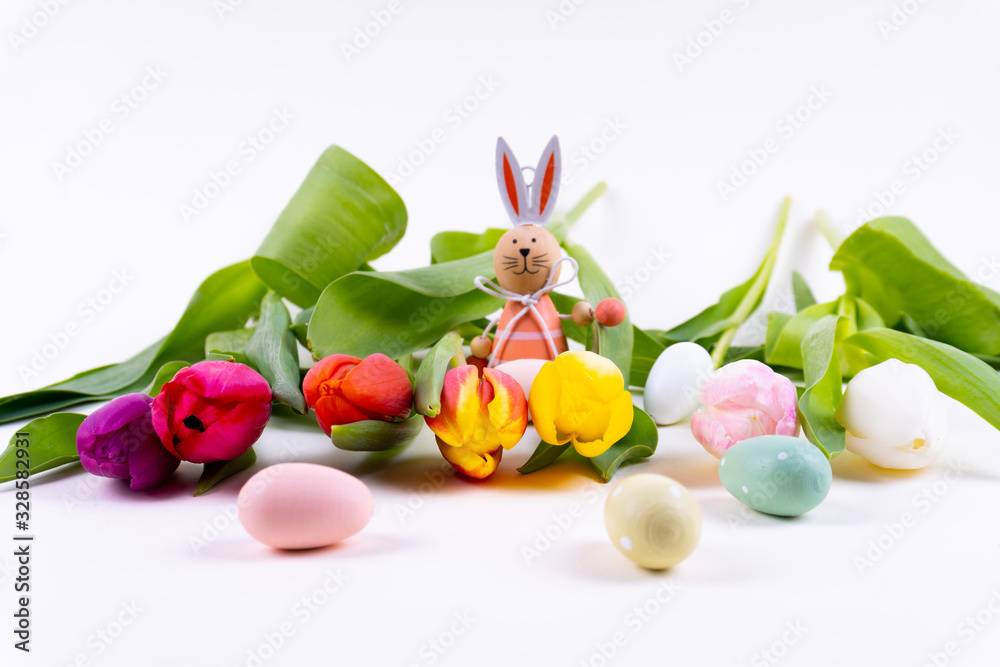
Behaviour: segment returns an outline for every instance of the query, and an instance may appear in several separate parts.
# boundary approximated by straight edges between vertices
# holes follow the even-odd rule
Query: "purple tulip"
[[[181,462],[165,448],[153,427],[151,409],[152,398],[146,394],[135,393],[117,397],[87,416],[77,432],[77,446],[83,468],[95,475],[129,480],[131,490],[144,490],[159,484],[173,473]]]

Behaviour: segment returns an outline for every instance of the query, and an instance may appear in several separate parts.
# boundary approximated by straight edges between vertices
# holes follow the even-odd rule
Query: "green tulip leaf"
[[[630,318],[626,311],[625,319],[616,327],[601,326],[595,323],[591,326],[598,326],[598,352],[615,363],[622,372],[626,387],[630,386],[630,377],[634,340],[634,333]],[[596,307],[600,301],[606,298],[620,299],[620,295],[614,285],[590,254],[580,245],[565,244],[565,249],[568,255],[576,260],[579,266],[578,278],[582,289],[588,301]]]
[[[792,285],[796,311],[799,312],[815,304],[816,301],[811,290],[802,275],[796,271],[792,271]]]
[[[320,157],[276,221],[251,260],[252,268],[266,285],[303,309],[314,304],[329,284],[391,250],[405,233],[407,222],[406,208],[398,194],[382,178],[363,162],[338,146],[331,146]]]
[[[204,464],[203,471],[196,488],[194,496],[199,496],[205,493],[218,484],[228,478],[253,466],[256,462],[257,456],[252,447],[236,459],[229,461],[221,461]]]
[[[395,422],[389,422],[374,420],[367,420],[331,427],[331,440],[336,447],[343,450],[373,452],[390,450],[410,444],[420,432],[424,423],[423,415],[415,414],[407,419]]]
[[[842,243],[830,263],[830,268],[843,273],[849,292],[865,300],[878,313],[887,327],[895,327],[906,314],[929,337],[971,353],[991,355],[1000,354],[1000,296],[972,282],[941,255],[908,219],[895,217],[884,217],[872,221],[859,228]]]
[[[809,306],[786,320],[784,316],[774,313],[769,314],[767,340],[765,347],[766,363],[793,368],[803,368],[802,343],[811,326],[821,319],[837,312],[838,302],[833,302]],[[781,327],[777,334],[772,334],[772,330]]]
[[[441,396],[443,389],[445,376],[450,367],[465,364],[465,359],[462,347],[462,338],[456,331],[446,333],[427,353],[416,372],[414,383],[414,404],[417,414],[434,418],[441,412]]]
[[[635,326],[633,336],[633,345],[630,378],[630,386],[645,387],[652,366],[666,348],[661,342],[645,331]]]
[[[153,397],[158,395],[166,383],[171,381],[179,370],[192,365],[185,361],[173,361],[165,364],[160,367],[153,379],[141,392]]]
[[[301,414],[305,414],[308,410],[301,388],[298,358],[297,341],[290,328],[291,320],[289,313],[281,297],[276,292],[268,292],[262,302],[259,320],[245,348],[245,354],[251,363],[269,383],[274,399],[285,403]]]
[[[26,469],[18,465],[18,461],[25,461],[24,457],[17,456],[19,451],[25,451],[28,464],[27,470],[30,475],[77,462],[79,458],[76,441],[76,434],[86,415],[73,413],[57,413],[49,416],[33,420],[19,430],[12,436],[6,449],[0,456],[0,483],[16,480],[19,471]]]
[[[658,430],[652,418],[640,408],[633,406],[634,414],[632,426],[626,435],[601,455],[591,458],[590,462],[605,481],[610,481],[618,469],[623,465],[647,458],[655,452],[658,441]]]
[[[127,361],[85,371],[69,379],[37,390],[0,398],[0,423],[49,412],[81,403],[106,400],[122,394],[140,391],[151,382],[162,364],[171,360],[197,361],[203,359],[205,338],[211,333],[244,325],[250,317],[256,314],[266,289],[250,268],[249,262],[245,261],[222,269],[211,275],[199,286],[173,331],[169,335],[143,350]]]
[[[825,315],[810,326],[801,343],[801,352],[804,364],[805,389],[798,401],[799,418],[807,438],[830,459],[845,450],[845,431],[835,419],[836,410],[842,397],[842,381],[839,346],[848,329],[849,318],[843,316]]]
[[[489,251],[492,252],[507,229],[490,228],[481,234],[457,231],[447,231],[436,234],[431,241],[431,263],[438,263],[452,261],[469,257]]]
[[[208,335],[205,341],[205,354],[208,359],[213,355],[228,356],[245,356],[246,347],[254,331],[251,327],[236,330],[212,333]]]
[[[463,259],[399,272],[354,272],[339,279],[325,289],[317,304],[308,326],[308,338],[314,358],[318,359],[337,353],[350,354],[362,358],[379,351],[394,359],[431,345],[459,324],[480,318],[500,308],[502,301],[475,288],[473,281],[478,275],[493,277],[493,255],[491,251]]]
[[[519,473],[528,474],[538,471],[550,465],[571,448],[573,447],[568,444],[560,446],[541,441],[534,452],[524,464],[517,469]]]
[[[308,325],[315,308],[311,307],[298,312],[293,319],[291,329],[300,344],[309,349],[308,338]]]
[[[883,328],[866,330],[855,334],[846,339],[846,344],[862,349],[869,354],[872,363],[879,363],[891,359],[918,365],[929,374],[939,391],[961,403],[975,412],[995,428],[1000,429],[1000,377],[990,365],[970,354],[950,345],[922,338],[898,331]]]

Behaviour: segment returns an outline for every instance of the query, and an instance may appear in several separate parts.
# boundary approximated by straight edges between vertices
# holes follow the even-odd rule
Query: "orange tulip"
[[[506,373],[486,367],[480,380],[476,366],[464,365],[449,370],[445,377],[441,400],[441,411],[435,418],[425,417],[425,421],[435,434],[439,448],[447,461],[463,474],[478,479],[486,478],[495,471],[500,461],[503,449],[509,449],[519,442],[525,431],[528,419],[527,402],[519,384]]]
[[[336,354],[324,358],[308,371],[302,384],[308,406],[315,411],[318,422],[326,433],[330,435],[331,427],[366,420],[391,421],[408,417],[411,411],[413,388],[405,369],[384,354],[372,354],[363,360],[349,355]]]

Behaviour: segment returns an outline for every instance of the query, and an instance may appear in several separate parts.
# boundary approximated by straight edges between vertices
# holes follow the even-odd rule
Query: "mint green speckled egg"
[[[799,516],[818,506],[828,495],[832,481],[832,470],[828,459],[817,447],[806,440],[788,436],[766,435],[743,440],[729,448],[720,459],[718,469],[720,480],[727,490],[738,500],[757,511],[778,516]]]

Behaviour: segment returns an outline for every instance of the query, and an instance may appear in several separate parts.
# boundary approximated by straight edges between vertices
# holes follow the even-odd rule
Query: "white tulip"
[[[859,372],[849,383],[835,417],[846,430],[846,448],[879,467],[890,469],[915,469],[927,466],[939,457],[947,441],[948,433],[946,409],[942,398],[930,376],[918,366],[892,359]]]
[[[656,360],[650,372],[645,386],[643,402],[645,411],[659,424],[673,424],[690,416],[700,403],[701,387],[709,378],[714,370],[714,365],[708,352],[700,345],[690,342],[681,342],[669,346]]]

